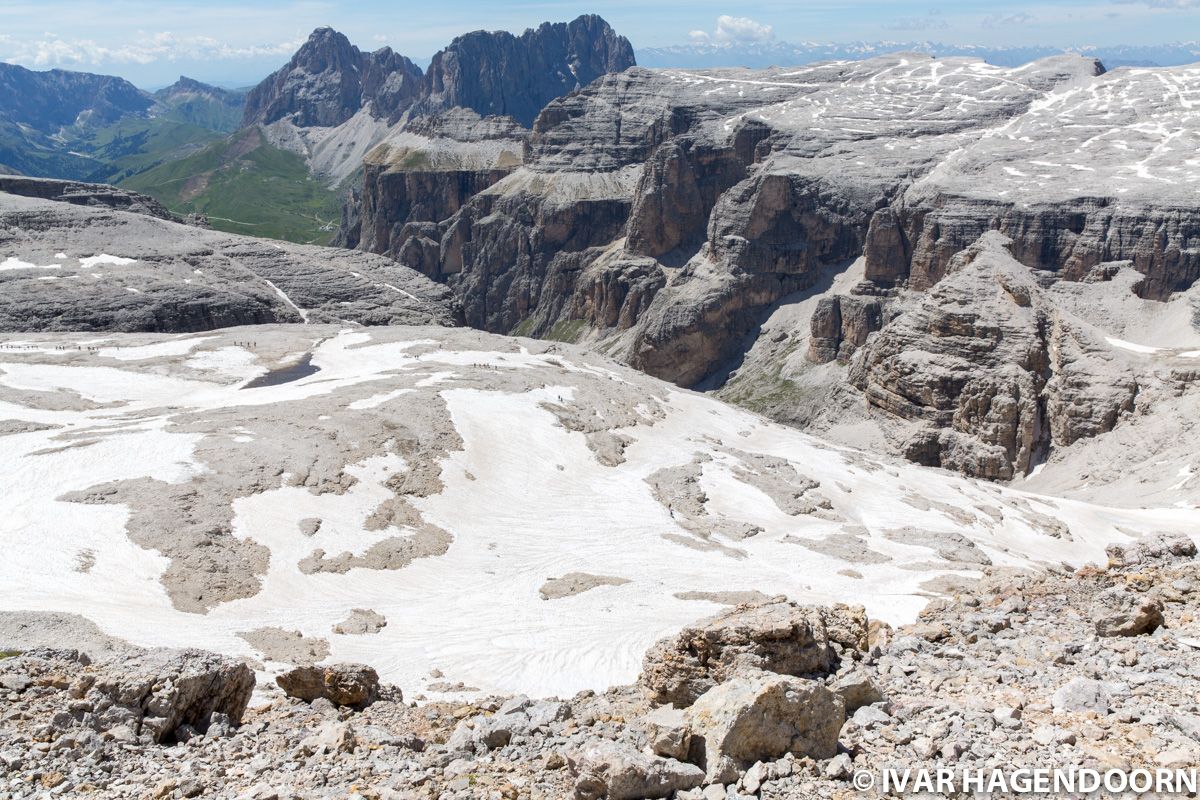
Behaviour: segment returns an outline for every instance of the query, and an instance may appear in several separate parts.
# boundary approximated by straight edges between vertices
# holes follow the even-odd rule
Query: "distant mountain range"
[[[155,165],[178,158],[239,128],[243,113],[244,95],[185,78],[151,95],[119,77],[58,70],[35,72],[16,65],[0,63],[0,172],[80,180],[116,181]]]
[[[638,61],[642,66],[688,68],[793,66],[828,60],[858,60],[900,51],[917,51],[938,57],[961,56],[977,57],[997,66],[1018,66],[1044,57],[1067,53],[1072,53],[1100,59],[1110,69],[1125,66],[1173,66],[1200,61],[1200,41],[1145,46],[1133,45],[1066,47],[1039,46],[995,47],[907,41],[881,41],[877,42],[827,43],[802,42],[798,43],[776,42],[740,44],[705,43],[653,48],[638,48]]]

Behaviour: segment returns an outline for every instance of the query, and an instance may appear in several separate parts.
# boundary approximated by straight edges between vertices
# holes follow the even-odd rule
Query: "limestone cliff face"
[[[866,248],[868,279],[890,286],[903,281],[912,289],[932,287],[944,276],[952,257],[991,229],[1011,239],[1013,256],[1030,268],[1052,272],[1066,280],[1081,280],[1101,264],[1125,260],[1146,277],[1138,291],[1143,298],[1162,300],[1191,286],[1200,276],[1200,208],[1173,204],[1125,203],[1115,198],[1079,198],[1068,203],[1027,206],[971,198],[936,196],[916,206],[881,210],[872,221]]]
[[[950,260],[947,273],[933,288],[917,297],[863,346],[850,368],[849,381],[862,392],[868,404],[902,423],[893,433],[907,457],[919,463],[950,468],[977,477],[1002,480],[1026,473],[1048,450],[1112,430],[1122,414],[1131,411],[1138,391],[1138,381],[1112,362],[1111,350],[1059,313],[1030,271],[1010,255],[1011,242],[993,231]]]
[[[844,195],[830,182],[793,175],[761,172],[724,192],[710,214],[707,241],[700,257],[689,262],[647,314],[635,340],[630,359],[631,363],[657,376],[688,386],[702,380],[719,363],[735,356],[768,307],[790,293],[812,286],[822,267],[852,260],[862,251],[865,222],[873,208]]]

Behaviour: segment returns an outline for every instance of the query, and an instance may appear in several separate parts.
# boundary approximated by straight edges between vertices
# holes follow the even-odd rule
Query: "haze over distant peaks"
[[[989,46],[952,44],[923,41],[878,41],[874,42],[823,43],[811,42],[695,43],[661,47],[639,48],[639,59],[642,66],[692,68],[744,66],[751,68],[764,68],[770,66],[793,66],[828,60],[858,60],[901,51],[922,52],[936,57],[965,56],[977,57],[997,66],[1018,66],[1046,57],[1067,53],[1072,53],[1100,59],[1109,68],[1124,66],[1175,66],[1200,61],[1200,41],[1153,45],[1124,45],[1063,47],[1044,45]]]

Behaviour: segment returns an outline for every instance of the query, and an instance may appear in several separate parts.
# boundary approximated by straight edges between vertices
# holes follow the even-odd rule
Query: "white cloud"
[[[150,34],[141,34],[135,41],[115,46],[103,45],[91,39],[64,39],[51,35],[39,40],[22,40],[11,37],[0,37],[0,60],[36,67],[78,65],[123,64],[147,64],[164,61],[187,60],[231,60],[291,54],[303,43],[303,39],[260,45],[232,46],[208,36],[177,36],[168,31]]]
[[[720,15],[717,20],[716,28],[711,34],[701,30],[694,30],[689,33],[689,38],[696,43],[707,43],[711,42],[724,44],[733,43],[765,42],[774,39],[774,35],[772,26],[761,23],[749,18],[726,15]]]
[[[924,31],[938,29],[944,29],[948,27],[948,23],[943,19],[939,10],[931,10],[926,15],[906,17],[893,20],[884,26],[889,29],[896,31]]]
[[[1019,12],[1018,13],[989,15],[983,19],[981,24],[986,28],[994,28],[1006,26],[1014,26],[1025,25],[1035,20],[1035,17],[1027,13]]]

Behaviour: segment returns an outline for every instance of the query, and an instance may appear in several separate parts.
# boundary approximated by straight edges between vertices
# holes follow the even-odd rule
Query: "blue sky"
[[[252,83],[280,65],[315,27],[328,24],[347,34],[358,47],[371,50],[387,45],[422,62],[458,33],[481,28],[519,31],[544,20],[566,20],[585,12],[600,13],[638,47],[682,44],[692,41],[773,41],[932,40],[946,43],[995,45],[1040,44],[1063,46],[1164,43],[1200,38],[1200,0],[1061,0],[1001,3],[984,0],[921,2],[870,0],[693,0],[683,3],[654,0],[595,0],[591,2],[489,2],[485,0],[444,0],[436,3],[401,0],[256,0],[252,3],[225,0],[1,0],[0,5],[0,59],[36,69],[56,67],[117,74],[148,88],[168,83],[181,73],[203,80],[226,83]]]

